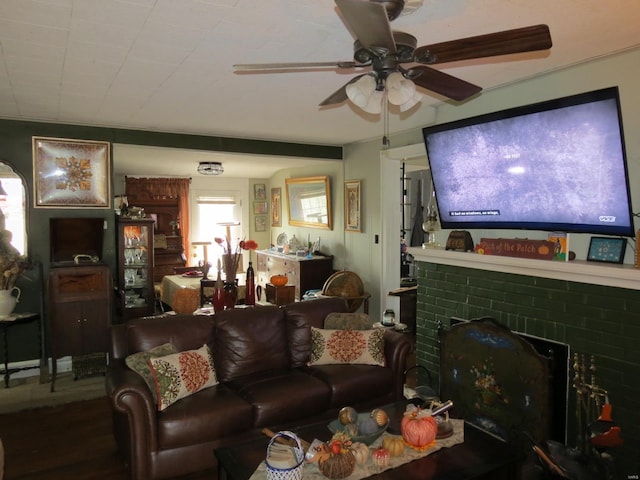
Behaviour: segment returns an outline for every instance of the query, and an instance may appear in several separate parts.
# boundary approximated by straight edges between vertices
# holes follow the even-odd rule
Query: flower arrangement
[[[251,253],[252,251],[257,249],[258,247],[258,243],[254,240],[242,240],[239,245],[241,249],[250,251],[249,252],[249,262],[251,263],[252,259],[251,257]]]
[[[234,248],[230,236],[229,227],[227,227],[227,233],[226,237],[215,237],[214,241],[223,248],[222,260],[227,283],[228,282],[234,282],[236,277],[241,255],[241,251],[240,242],[237,242]]]
[[[24,271],[27,262],[25,257],[21,256],[18,250],[11,244],[12,234],[9,230],[2,230],[0,233],[0,290],[11,290],[15,285],[16,281]]]

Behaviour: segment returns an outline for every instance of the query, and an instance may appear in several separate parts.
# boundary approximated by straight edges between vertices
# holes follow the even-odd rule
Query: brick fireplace
[[[451,317],[470,319],[489,316],[517,332],[568,344],[573,352],[595,357],[596,369],[597,384],[608,390],[615,422],[621,426],[625,444],[614,451],[621,478],[640,473],[640,270],[627,266],[594,264],[586,262],[559,262],[479,255],[471,253],[409,248],[417,263],[416,275],[418,280],[416,361],[438,376],[440,359],[438,335],[438,323],[449,325]],[[568,445],[575,445],[575,392],[569,388]]]

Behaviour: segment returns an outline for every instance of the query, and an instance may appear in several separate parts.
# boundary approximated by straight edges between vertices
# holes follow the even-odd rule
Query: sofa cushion
[[[153,357],[149,359],[157,396],[158,410],[163,410],[179,400],[187,397],[203,389],[213,386],[218,383],[210,351],[207,345],[203,345],[200,349],[185,351],[161,357]]]
[[[133,319],[127,322],[126,327],[127,349],[129,353],[141,352],[166,343],[172,343],[178,351],[190,350],[199,348],[205,343],[211,346],[214,329],[214,321],[212,316],[200,315],[162,315],[162,316]]]
[[[325,319],[329,313],[336,312],[347,312],[347,304],[344,299],[337,297],[331,297],[289,304],[284,307],[291,360],[292,367],[298,367],[306,365],[310,358],[311,352],[311,332],[310,327],[323,328]]]
[[[253,407],[221,383],[210,388],[205,389],[183,399],[157,414],[158,436],[160,450],[176,448],[213,441],[247,431],[253,427]]]
[[[344,364],[359,364],[385,366],[384,346],[384,329],[360,330],[341,330],[319,329],[312,326],[311,330],[312,338],[312,351],[309,365]]]
[[[125,362],[128,367],[140,375],[144,379],[150,390],[155,403],[157,403],[157,395],[152,371],[148,361],[152,357],[160,357],[171,354],[177,353],[176,348],[170,343],[166,343],[155,347],[148,351],[135,353],[126,357]]]
[[[379,398],[384,403],[393,400],[394,382],[393,369],[367,365],[342,365],[328,365],[305,367],[306,371],[327,384],[331,390],[331,408],[340,408],[347,405],[356,405],[360,403],[369,403]]]
[[[225,310],[216,314],[215,341],[215,364],[218,377],[221,382],[228,382],[234,378],[268,370],[289,368],[290,364],[286,331],[284,319],[284,312],[280,308],[273,306],[260,306],[252,308],[242,308]]]
[[[285,369],[264,371],[250,375],[236,378],[226,385],[253,406],[254,427],[262,427],[309,417],[324,411],[329,407],[331,390],[323,381],[308,374],[297,370]]]
[[[357,330],[369,330],[373,328],[373,323],[368,314],[363,313],[337,312],[333,312],[328,314],[324,321],[324,329],[335,329],[344,330],[348,329]]]

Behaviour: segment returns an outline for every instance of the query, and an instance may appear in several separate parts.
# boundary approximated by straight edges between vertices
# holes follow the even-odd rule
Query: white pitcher
[[[21,292],[20,288],[14,286],[14,287],[9,290],[0,290],[0,316],[5,316],[10,315],[13,311],[20,298]],[[13,293],[15,290],[17,293],[14,297]]]

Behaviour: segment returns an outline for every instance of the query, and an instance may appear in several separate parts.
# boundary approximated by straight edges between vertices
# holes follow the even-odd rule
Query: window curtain
[[[187,178],[136,178],[126,177],[125,182],[125,191],[127,196],[135,197],[138,193],[143,191],[152,192],[154,197],[175,197],[179,198],[179,221],[183,247],[188,262],[190,258],[190,239],[189,235],[190,229],[189,192],[191,179]]]

